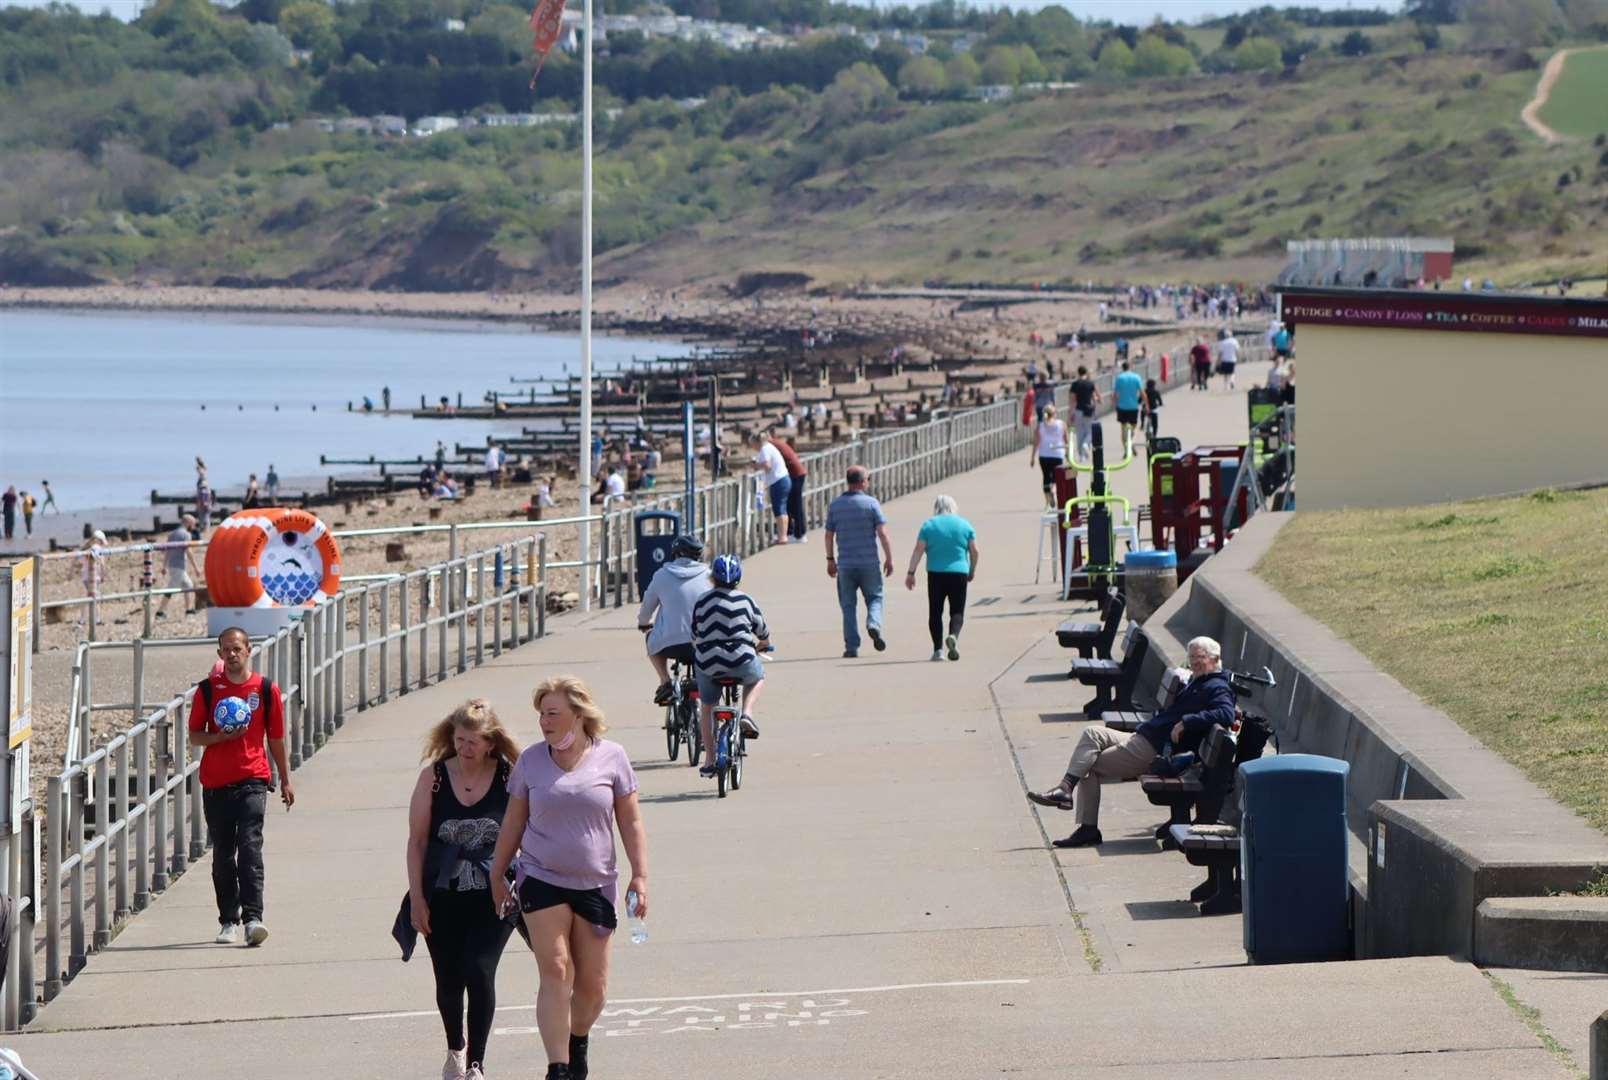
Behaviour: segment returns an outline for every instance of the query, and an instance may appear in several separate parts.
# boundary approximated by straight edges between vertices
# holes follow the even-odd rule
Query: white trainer
[[[465,1075],[465,1080],[485,1080],[485,1075],[480,1066],[477,1064],[469,1067]]]
[[[214,940],[218,944],[228,945],[235,944],[239,939],[240,924],[236,923],[220,923],[220,928]]]
[[[944,658],[944,652],[941,650],[934,650],[930,658],[931,661],[942,661]]]
[[[469,1074],[466,1065],[466,1049],[449,1050],[448,1054],[441,1073],[442,1080],[465,1080]]]
[[[254,919],[246,921],[245,928],[245,942],[247,946],[252,947],[260,946],[268,937],[268,931],[265,925],[259,920]]]

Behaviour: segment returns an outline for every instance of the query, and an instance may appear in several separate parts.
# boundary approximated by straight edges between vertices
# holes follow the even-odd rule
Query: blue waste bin
[[[1291,754],[1253,760],[1241,766],[1241,863],[1244,947],[1251,963],[1318,962],[1350,958],[1348,846],[1346,803],[1347,761],[1314,755]]]
[[[645,593],[652,578],[659,568],[669,561],[674,540],[680,529],[681,518],[679,514],[669,511],[645,511],[634,515],[634,530],[638,595]],[[654,527],[654,531],[648,532],[650,526]]]

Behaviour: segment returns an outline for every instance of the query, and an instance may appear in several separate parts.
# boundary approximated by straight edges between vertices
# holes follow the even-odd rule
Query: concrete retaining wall
[[[1357,955],[1373,957],[1446,953],[1483,962],[1475,932],[1476,910],[1488,897],[1533,896],[1581,887],[1598,866],[1608,867],[1608,838],[1556,802],[1438,710],[1427,705],[1317,621],[1288,602],[1252,571],[1292,514],[1260,513],[1144,625],[1152,644],[1140,682],[1158,686],[1161,670],[1184,660],[1183,642],[1202,633],[1222,643],[1225,664],[1236,669],[1271,667],[1280,685],[1257,703],[1273,723],[1281,751],[1323,754],[1351,762],[1347,817],[1354,837],[1350,866],[1357,895]],[[1548,967],[1548,951],[1538,947],[1529,966]]]

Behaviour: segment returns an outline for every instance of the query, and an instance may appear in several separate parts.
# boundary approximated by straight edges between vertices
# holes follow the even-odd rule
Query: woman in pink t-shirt
[[[523,914],[540,972],[536,1017],[548,1059],[547,1080],[585,1080],[589,1032],[604,1006],[611,935],[617,924],[614,834],[616,826],[631,865],[630,889],[638,898],[637,914],[645,916],[648,908],[646,839],[636,793],[638,784],[624,748],[601,737],[606,722],[585,684],[572,676],[545,679],[532,693],[545,739],[522,752],[508,780],[509,802],[497,843],[491,873],[492,899],[500,911],[516,903]],[[511,864],[518,877],[512,893],[503,879]]]

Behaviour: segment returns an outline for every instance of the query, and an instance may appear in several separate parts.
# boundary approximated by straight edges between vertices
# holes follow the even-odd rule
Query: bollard
[[[1608,1011],[1604,1011],[1593,1024],[1590,1032],[1589,1053],[1589,1080],[1608,1080]]]

